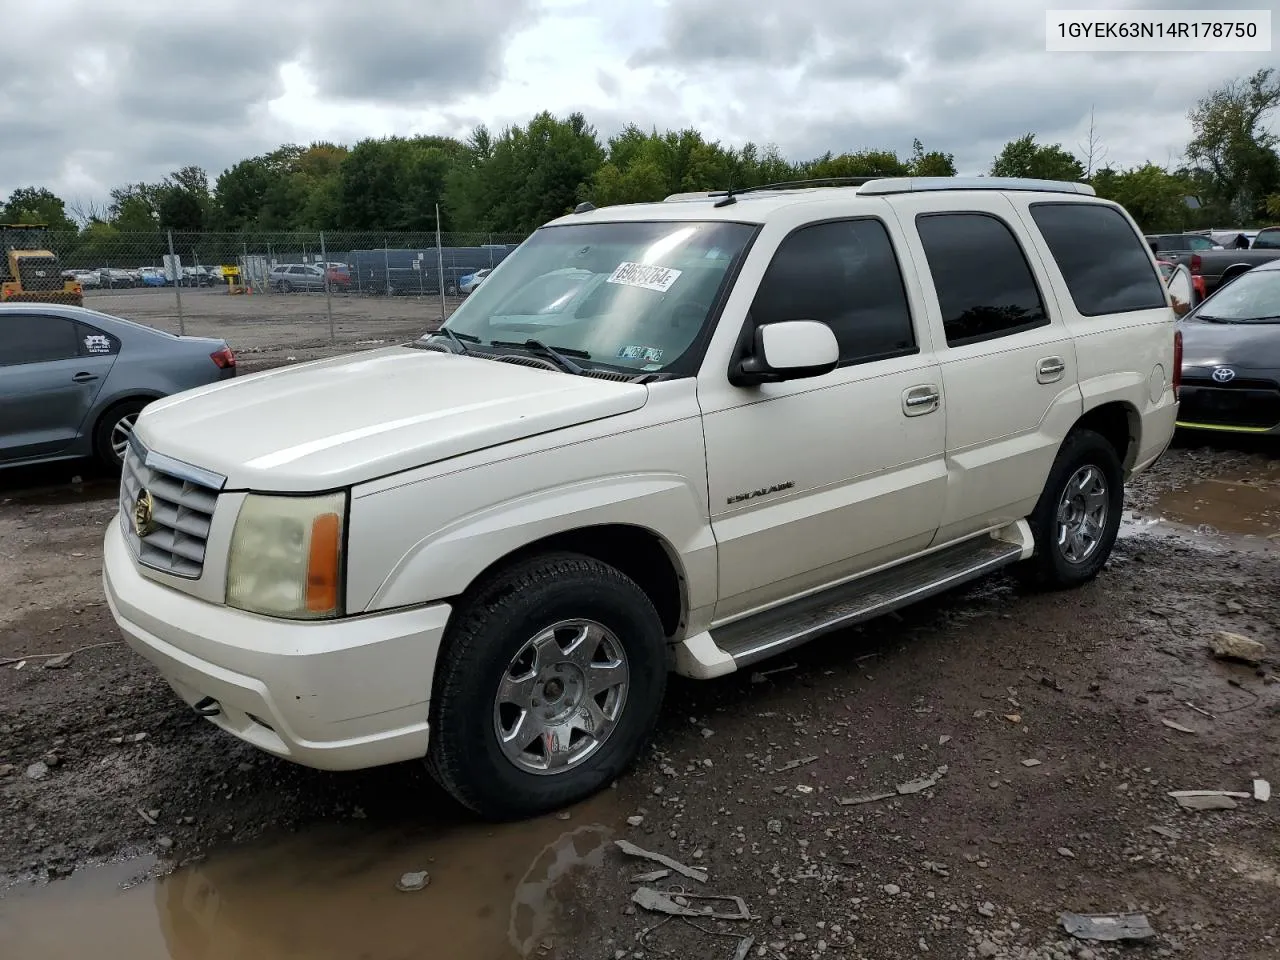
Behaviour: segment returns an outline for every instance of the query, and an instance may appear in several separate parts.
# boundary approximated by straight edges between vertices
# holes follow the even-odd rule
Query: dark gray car
[[[1217,290],[1179,322],[1183,340],[1182,384],[1177,425],[1182,428],[1240,433],[1280,435],[1280,260],[1255,267]]]
[[[150,401],[235,376],[235,357],[224,340],[176,336],[137,323],[84,308],[23,303],[0,304],[0,468],[92,456],[117,469],[138,414]]]

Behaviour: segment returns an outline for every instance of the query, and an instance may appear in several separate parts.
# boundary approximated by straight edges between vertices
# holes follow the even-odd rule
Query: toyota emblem
[[[1212,374],[1212,378],[1215,382],[1224,384],[1229,382],[1235,378],[1236,374],[1232,368],[1226,367],[1218,367],[1213,370]]]

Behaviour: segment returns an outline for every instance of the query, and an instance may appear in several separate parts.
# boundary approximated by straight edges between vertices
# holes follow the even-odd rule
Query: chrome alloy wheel
[[[504,757],[522,771],[540,775],[556,774],[575,767],[594,754],[615,730],[624,708],[630,684],[629,666],[621,643],[606,627],[592,620],[561,621],[537,634],[520,648],[501,677],[493,708],[494,729]]]
[[[1109,495],[1106,479],[1102,471],[1094,465],[1084,465],[1076,471],[1066,485],[1057,510],[1057,545],[1064,559],[1073,564],[1084,563],[1093,555],[1101,543],[1109,511]]]
[[[133,431],[134,425],[138,417],[138,413],[134,412],[123,416],[113,425],[110,435],[110,445],[115,456],[120,462],[124,461]]]

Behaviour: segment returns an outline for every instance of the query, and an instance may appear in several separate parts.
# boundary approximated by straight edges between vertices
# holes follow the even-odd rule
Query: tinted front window
[[[1112,207],[1094,203],[1040,203],[1031,205],[1031,214],[1064,278],[1077,310],[1085,317],[1167,307],[1167,303],[1160,279],[1152,268],[1147,250],[1124,216]]]
[[[668,371],[695,343],[706,328],[725,281],[756,231],[755,226],[726,222],[663,221],[590,223],[545,227],[537,231],[484,280],[449,319],[447,327],[458,334],[475,338],[484,346],[497,341],[520,344],[534,338],[553,348],[575,351],[574,359],[586,364],[649,372]]]
[[[948,345],[954,347],[1007,335],[1049,324],[1049,319],[1029,265],[1011,229],[995,216],[977,213],[920,214],[917,226],[942,311]]]
[[[70,321],[60,317],[35,314],[7,314],[0,314],[0,366],[45,362],[73,358],[79,354],[76,325]]]
[[[755,325],[788,320],[816,320],[827,324],[837,336],[842,363],[862,362],[916,351],[915,338],[901,272],[888,233],[880,220],[868,219],[817,224],[796,230],[783,241],[768,267],[750,311]]]
[[[1280,230],[1276,229],[1268,229],[1259,232],[1252,245],[1252,249],[1280,249]]]

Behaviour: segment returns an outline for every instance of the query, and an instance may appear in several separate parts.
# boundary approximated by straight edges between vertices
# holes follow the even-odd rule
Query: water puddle
[[[84,479],[77,477],[72,482],[56,481],[42,482],[45,478],[41,476],[25,476],[16,481],[22,486],[7,484],[0,488],[0,505],[15,504],[34,506],[54,506],[93,502],[112,499],[118,496],[119,479],[97,476]],[[9,482],[13,478],[4,478]]]
[[[608,791],[574,809],[570,822],[551,817],[506,825],[473,824],[441,830],[361,830],[354,826],[326,828],[214,856],[160,879],[128,884],[151,867],[151,860],[139,860],[82,870],[62,881],[13,889],[0,896],[0,957],[72,960],[104,955],[139,960],[514,960],[538,955],[559,936],[569,935],[582,900],[578,888],[604,860],[618,815],[615,791]],[[429,886],[409,894],[394,889],[403,872],[429,870]]]
[[[1124,529],[1128,533],[1147,532],[1246,549],[1280,549],[1280,486],[1266,485],[1246,478],[1211,478],[1194,482],[1182,489],[1167,492],[1160,496],[1152,507],[1127,514]]]

